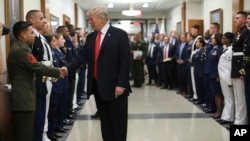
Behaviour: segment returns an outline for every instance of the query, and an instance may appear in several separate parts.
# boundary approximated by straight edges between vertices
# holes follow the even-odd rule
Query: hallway
[[[229,131],[225,127],[221,125],[211,118],[209,114],[205,114],[201,109],[182,96],[178,94],[173,90],[160,89],[154,86],[144,86],[141,88],[133,88],[133,92],[129,97],[129,109],[128,128],[127,141],[212,141],[229,141]],[[86,101],[71,130],[67,135],[64,135],[64,138],[60,141],[101,141],[100,123],[99,120],[91,120],[90,115],[94,114],[96,110],[95,104],[93,95],[90,100]]]

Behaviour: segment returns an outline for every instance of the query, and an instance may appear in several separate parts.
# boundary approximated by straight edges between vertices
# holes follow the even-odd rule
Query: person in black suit
[[[104,141],[126,141],[127,131],[128,105],[128,97],[131,90],[129,82],[130,60],[130,50],[128,36],[126,32],[109,24],[107,10],[103,7],[96,7],[91,9],[87,12],[88,22],[94,31],[87,36],[85,47],[83,51],[78,54],[74,60],[67,65],[69,70],[75,69],[81,66],[86,61],[88,65],[87,92],[87,98],[89,98],[91,94],[94,94],[97,105],[97,107],[100,117],[101,125],[102,137]]]
[[[171,89],[173,88],[174,76],[173,77],[174,72],[173,71],[175,66],[174,61],[175,63],[175,51],[176,51],[174,47],[169,43],[169,37],[167,36],[165,36],[164,41],[165,44],[163,48],[162,47],[163,57],[163,63],[162,67],[163,77],[164,84],[162,88],[163,89],[167,88]]]
[[[182,34],[181,37],[181,41],[178,46],[177,48],[176,55],[177,69],[178,73],[177,71],[178,77],[178,84],[179,88],[177,93],[179,94],[183,94],[183,95],[187,94],[187,81],[186,76],[187,78],[186,71],[186,65],[185,63],[186,55],[185,51],[188,46],[188,44],[186,40],[186,34]]]
[[[145,60],[146,62],[149,76],[148,85],[151,85],[152,84],[152,80],[156,81],[155,82],[156,85],[157,83],[157,78],[156,65],[157,49],[159,48],[154,42],[154,37],[151,37],[151,38],[150,42],[148,46],[148,50],[147,55]]]

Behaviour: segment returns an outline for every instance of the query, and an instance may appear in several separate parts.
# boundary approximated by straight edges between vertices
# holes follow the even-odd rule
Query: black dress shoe
[[[192,98],[191,97],[190,101],[194,102],[199,100],[196,98]]]
[[[195,103],[194,104],[198,105],[202,103],[198,100],[193,102]]]
[[[70,115],[77,116],[78,111],[73,110]]]
[[[211,108],[208,108],[204,109],[204,112],[207,113],[215,113],[215,110],[209,109]]]
[[[67,119],[63,121],[63,124],[66,125],[72,125],[73,123],[73,121],[68,119]]]
[[[59,141],[56,136],[52,136],[54,137],[47,137],[52,141]]]
[[[73,111],[78,111],[82,108],[79,106],[78,107],[73,109]]]
[[[56,134],[55,137],[57,138],[61,138],[62,136],[63,135]]]
[[[218,123],[223,124],[233,124],[233,121],[220,120],[220,122]]]
[[[77,102],[78,107],[79,106],[83,106],[84,103],[82,102]]]
[[[60,129],[59,129],[54,130],[58,133],[65,133],[69,130],[66,128],[62,128]]]
[[[186,94],[185,97],[186,98],[190,99],[191,97],[192,99],[192,95],[188,94]]]
[[[91,117],[93,119],[99,118],[99,112],[97,110],[96,112],[93,116],[92,114]]]
[[[70,114],[70,116],[69,114],[67,118],[70,119],[76,119],[77,117],[77,115],[75,114]]]
[[[208,107],[207,104],[203,103],[205,104],[201,104],[200,107],[203,108],[207,108]]]
[[[217,119],[218,119],[222,116],[220,115],[212,115],[212,118]]]

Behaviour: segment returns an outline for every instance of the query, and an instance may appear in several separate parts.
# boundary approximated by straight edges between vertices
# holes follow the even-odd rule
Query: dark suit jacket
[[[126,89],[123,95],[128,95],[131,90],[129,82],[130,60],[130,49],[128,37],[126,32],[118,28],[110,26],[102,42],[97,63],[97,77],[98,75],[97,85],[99,94],[102,100],[115,100],[115,94],[114,94],[116,86],[122,87]],[[97,32],[93,32],[88,35],[86,40],[85,47],[82,52],[80,52],[76,57],[67,67],[70,69],[75,69],[77,68],[87,61],[88,66],[87,87],[87,93],[88,97],[94,92],[93,87],[93,83],[94,79],[93,75],[94,59],[94,53],[95,43]]]
[[[178,45],[176,52],[176,60],[181,59],[184,61],[186,58],[186,51],[185,53],[187,46],[188,48],[188,43],[185,43],[185,44],[181,52],[180,51],[180,50],[182,43],[181,41]]]
[[[175,61],[176,57],[175,55],[176,53],[176,48],[170,44],[169,45],[168,54],[168,58],[172,58],[171,62]],[[164,51],[164,46],[162,49],[162,54]],[[163,57],[163,59],[164,59],[164,58]]]
[[[153,48],[153,51],[152,56],[153,54],[152,58],[150,55],[149,57],[149,52],[148,52],[147,53],[146,61],[147,65],[149,63],[156,63],[157,55],[157,51],[159,47],[157,46],[159,45],[152,43],[156,46]],[[152,44],[149,44],[147,50],[148,51],[148,49],[151,45]]]
[[[156,61],[158,63],[162,63],[163,57],[163,51],[164,45],[162,45],[159,43],[156,44],[158,48],[157,50]]]

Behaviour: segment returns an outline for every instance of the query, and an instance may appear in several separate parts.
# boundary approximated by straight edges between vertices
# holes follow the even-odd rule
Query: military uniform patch
[[[32,64],[37,62],[37,61],[34,56],[30,53],[27,53],[27,56],[28,62]]]

